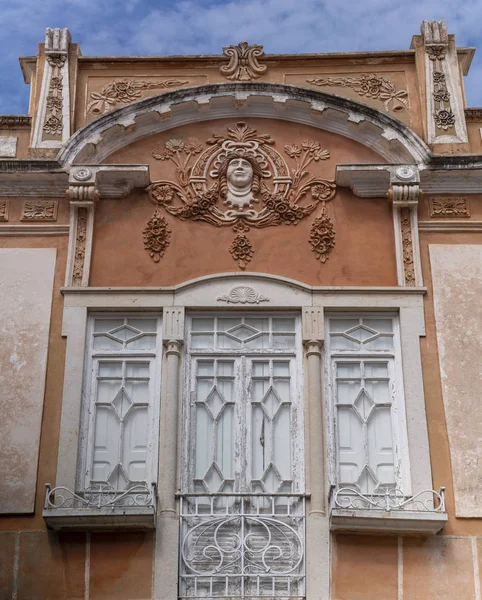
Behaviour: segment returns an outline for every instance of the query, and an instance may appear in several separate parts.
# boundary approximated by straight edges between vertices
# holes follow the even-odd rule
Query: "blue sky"
[[[43,41],[46,27],[69,27],[73,41],[80,44],[84,56],[105,55],[220,54],[222,46],[236,44],[242,40],[263,45],[266,53],[326,52],[355,51],[409,48],[412,35],[419,33],[422,20],[446,19],[450,33],[456,34],[458,46],[480,46],[465,82],[468,106],[482,106],[482,12],[482,0],[402,0],[401,4],[384,0],[239,0],[235,1],[213,0],[183,0],[175,2],[158,0],[0,0],[0,114],[23,114],[27,112],[28,88],[24,83],[18,62],[19,55],[36,55],[37,44]]]

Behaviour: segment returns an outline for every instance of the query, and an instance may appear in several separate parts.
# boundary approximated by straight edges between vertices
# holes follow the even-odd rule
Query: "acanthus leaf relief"
[[[159,81],[150,81],[131,79],[116,80],[104,86],[100,92],[90,92],[91,101],[87,106],[86,113],[92,112],[93,115],[97,116],[106,113],[115,108],[118,103],[125,104],[139,100],[142,96],[142,91],[153,89],[168,89],[189,84],[189,80],[180,80],[172,78]]]
[[[161,180],[153,181],[147,189],[152,202],[183,221],[201,221],[216,227],[232,227],[235,236],[228,250],[240,268],[244,269],[254,256],[255,250],[249,236],[250,230],[282,225],[296,225],[319,208],[319,217],[313,225],[321,236],[321,228],[325,230],[323,250],[315,255],[324,263],[334,246],[334,227],[328,215],[327,205],[336,195],[335,181],[312,175],[307,169],[330,159],[330,153],[315,140],[305,140],[298,144],[284,145],[284,153],[288,160],[275,148],[275,142],[270,135],[259,133],[242,121],[227,128],[226,133],[213,135],[204,145],[198,140],[168,139],[163,146],[152,153],[156,160],[173,162],[177,181]],[[313,247],[313,231],[313,227],[309,242]]]
[[[386,111],[400,112],[405,111],[408,107],[408,92],[404,89],[397,89],[394,83],[386,77],[378,75],[373,74],[363,74],[359,76],[318,77],[310,79],[306,79],[306,82],[319,87],[347,87],[352,89],[359,96],[381,101]]]

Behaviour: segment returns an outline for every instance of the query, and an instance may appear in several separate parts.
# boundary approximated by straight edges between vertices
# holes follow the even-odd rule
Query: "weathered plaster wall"
[[[2,342],[0,348],[2,404],[2,418],[0,422],[0,449],[2,481],[0,496],[0,513],[33,513],[36,486],[41,424],[44,396],[47,356],[56,250],[51,249],[0,249],[0,293]]]
[[[279,225],[262,229],[251,229],[249,236],[254,248],[254,257],[246,269],[290,277],[314,285],[396,285],[396,269],[391,208],[387,201],[356,198],[348,189],[339,188],[336,196],[328,205],[328,212],[334,224],[337,243],[324,264],[317,260],[309,243],[310,227],[319,213],[319,209],[296,225]],[[166,219],[172,232],[170,244],[159,263],[155,263],[144,248],[142,232],[155,209],[146,192],[139,191],[128,198],[117,200],[102,199],[96,207],[91,275],[91,286],[142,286],[171,285],[196,277],[219,272],[240,270],[228,251],[235,236],[231,226],[218,227],[202,222],[175,218],[161,207],[160,212]],[[301,144],[305,140],[314,140],[330,152],[330,160],[309,163],[307,170],[311,175],[334,180],[336,164],[383,162],[376,153],[357,143],[337,135],[313,129],[307,126],[272,120],[246,119],[247,124],[261,134],[270,134],[275,141],[274,148],[283,154],[285,145]],[[117,164],[146,163],[150,165],[151,182],[163,179],[175,181],[175,165],[170,160],[155,160],[152,154],[161,150],[169,139],[198,139],[202,145],[215,133],[226,133],[226,127],[236,125],[234,118],[177,128],[135,143],[111,156],[106,162]],[[286,156],[289,167],[295,167],[295,161]],[[303,204],[312,201],[308,196]],[[220,209],[227,209],[219,202]]]
[[[482,517],[482,406],[480,402],[480,382],[482,375],[482,341],[480,335],[482,320],[482,306],[480,302],[482,291],[482,245],[440,245],[430,245],[430,257],[433,280],[435,314],[443,396],[452,462],[456,515],[460,517]]]

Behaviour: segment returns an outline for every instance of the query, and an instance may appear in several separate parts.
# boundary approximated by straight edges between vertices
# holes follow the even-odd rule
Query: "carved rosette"
[[[106,113],[115,108],[118,103],[127,104],[135,101],[141,98],[144,91],[154,89],[168,89],[190,84],[189,80],[181,80],[172,78],[163,80],[151,81],[131,79],[116,80],[104,86],[100,92],[93,92],[89,95],[91,100],[87,106],[86,113],[90,112],[96,116]]]
[[[349,76],[343,77],[318,77],[305,80],[306,82],[319,87],[347,87],[353,89],[359,97],[377,100],[382,102],[386,111],[401,112],[405,111],[408,107],[408,92],[403,89],[397,89],[394,83],[385,77],[379,75],[373,74],[365,74],[358,77]]]
[[[452,197],[445,198],[430,198],[430,218],[469,218],[470,214],[468,208],[468,203],[467,198],[463,197],[462,198]]]
[[[250,81],[258,78],[267,71],[267,66],[259,63],[258,59],[264,55],[263,47],[255,44],[250,45],[246,42],[241,42],[236,46],[223,47],[223,54],[229,58],[229,63],[220,67],[220,74],[230,80],[237,81]]]
[[[330,153],[315,140],[306,140],[301,143],[283,146],[284,156],[275,146],[275,142],[269,135],[260,133],[243,122],[239,122],[222,134],[214,134],[204,145],[198,140],[170,139],[152,154],[156,160],[172,162],[176,168],[176,181],[160,180],[152,182],[148,189],[149,197],[154,204],[182,221],[201,221],[215,227],[232,227],[235,235],[229,251],[242,270],[254,257],[255,250],[249,238],[251,228],[260,229],[281,225],[296,225],[319,208],[323,225],[319,224],[316,235],[321,235],[322,226],[331,232],[324,235],[325,249],[316,256],[324,262],[334,245],[333,228],[325,206],[336,194],[335,182],[310,174],[309,167],[320,164],[330,158]],[[249,184],[241,196],[237,196],[227,170],[233,161],[244,164],[244,168],[251,172]],[[325,241],[331,234],[331,243]]]
[[[413,246],[411,222],[411,215],[410,208],[406,207],[400,209],[400,220],[401,234],[405,282],[405,286],[415,286],[416,282],[415,279],[415,275],[413,251]]]
[[[26,200],[24,203],[23,210],[22,221],[55,221],[57,217],[58,202],[54,200]]]
[[[157,263],[163,255],[170,242],[171,231],[165,218],[156,210],[152,218],[148,222],[143,232],[144,244],[145,249],[149,252],[150,257]]]

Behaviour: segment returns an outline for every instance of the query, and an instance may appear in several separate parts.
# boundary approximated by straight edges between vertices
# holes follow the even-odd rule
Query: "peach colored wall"
[[[317,260],[309,244],[310,226],[319,213],[319,209],[295,226],[280,225],[248,232],[256,253],[246,270],[271,273],[293,278],[314,285],[388,286],[396,285],[396,269],[391,208],[387,201],[356,198],[349,190],[340,189],[328,208],[336,229],[336,245],[325,265]],[[172,231],[171,242],[160,262],[154,263],[143,245],[142,231],[155,210],[145,191],[137,191],[128,198],[117,200],[102,200],[97,204],[91,272],[91,286],[148,286],[171,285],[207,274],[240,270],[228,251],[234,237],[231,227],[218,228],[206,223],[179,220],[161,209]],[[306,126],[272,120],[250,119],[246,122],[260,133],[269,133],[275,140],[274,148],[283,153],[284,144],[300,143],[305,140],[315,140],[331,153],[330,160],[311,163],[307,169],[312,175],[334,180],[336,164],[381,162],[380,157],[370,150],[353,141]],[[225,128],[235,124],[235,120],[222,120],[178,128],[135,143],[111,156],[104,162],[118,164],[149,163],[152,182],[160,179],[175,180],[174,166],[171,162],[155,160],[151,154],[171,138],[182,139],[198,138],[203,144],[215,132],[225,132]],[[293,160],[287,159],[289,165],[294,166]]]

